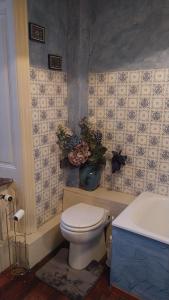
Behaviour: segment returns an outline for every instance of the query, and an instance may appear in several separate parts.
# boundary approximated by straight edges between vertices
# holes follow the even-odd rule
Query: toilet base
[[[104,230],[103,233],[95,238],[95,239],[87,243],[78,244],[72,243],[70,243],[69,254],[69,265],[73,268],[79,270],[83,269],[93,260],[100,261],[106,253],[106,246],[105,241]]]

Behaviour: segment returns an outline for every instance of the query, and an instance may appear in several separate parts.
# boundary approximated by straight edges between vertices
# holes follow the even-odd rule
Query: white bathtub
[[[128,231],[133,232],[164,243],[169,244],[169,197],[164,196],[148,192],[144,192],[138,196],[112,223],[113,226],[121,228]]]

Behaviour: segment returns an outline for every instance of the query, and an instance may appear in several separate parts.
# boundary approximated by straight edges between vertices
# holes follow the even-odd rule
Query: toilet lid
[[[63,223],[70,227],[82,228],[89,227],[93,226],[98,223],[102,220],[105,214],[105,213],[104,209],[99,207],[93,206],[84,203],[80,203],[78,204],[73,206],[67,209],[62,213],[61,220]]]

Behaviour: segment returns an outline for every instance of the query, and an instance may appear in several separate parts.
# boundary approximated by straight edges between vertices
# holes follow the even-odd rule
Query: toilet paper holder
[[[3,195],[3,197],[2,198],[0,194],[0,200],[4,201],[5,207],[6,227],[6,231],[8,247],[9,266],[10,268],[11,274],[15,276],[19,276],[23,275],[30,269],[28,259],[27,249],[27,245],[26,238],[27,240],[26,227],[26,220],[25,213],[23,209],[16,210],[16,202],[15,202],[13,197],[9,195]]]

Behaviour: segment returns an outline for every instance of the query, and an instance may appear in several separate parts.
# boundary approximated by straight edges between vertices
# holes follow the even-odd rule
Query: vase
[[[101,167],[99,167],[92,165],[86,165],[82,167],[81,167],[79,171],[80,183],[80,187],[88,191],[92,191],[96,189],[100,184],[101,174]]]

